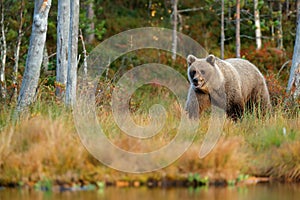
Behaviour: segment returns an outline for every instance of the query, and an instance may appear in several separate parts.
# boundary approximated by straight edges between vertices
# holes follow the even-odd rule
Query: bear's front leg
[[[191,86],[189,89],[189,90],[186,103],[185,107],[185,111],[186,111],[190,119],[191,118],[197,118],[199,113],[197,108],[198,106],[198,101],[196,95],[196,94],[192,88]]]

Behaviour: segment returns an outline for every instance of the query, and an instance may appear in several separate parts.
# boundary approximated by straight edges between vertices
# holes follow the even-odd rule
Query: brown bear
[[[199,106],[199,113],[201,113],[212,104],[221,108],[225,109],[227,116],[235,120],[241,118],[246,108],[252,108],[253,105],[261,109],[265,113],[270,107],[270,98],[265,79],[259,70],[253,64],[246,60],[237,58],[222,60],[212,55],[207,56],[206,58],[200,59],[192,55],[187,56],[188,68],[188,78],[190,82],[190,89],[186,105],[186,110],[190,117],[195,117],[198,113],[195,113],[196,107],[194,106]],[[197,99],[191,97],[191,91],[195,91]],[[198,100],[198,104],[194,101]]]

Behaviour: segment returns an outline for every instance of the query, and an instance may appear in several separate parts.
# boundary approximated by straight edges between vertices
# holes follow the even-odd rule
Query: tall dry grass
[[[2,131],[1,130],[0,172],[0,179],[5,182],[14,181],[19,181],[23,179],[27,179],[35,181],[44,177],[48,177],[52,179],[68,179],[81,177],[83,171],[93,168],[89,154],[81,144],[72,123],[72,118],[69,116],[64,116],[53,119],[46,116],[39,115],[24,119],[14,126],[9,126]]]
[[[204,114],[201,118],[201,122],[193,145],[184,153],[182,157],[169,166],[157,172],[135,175],[119,172],[105,166],[91,156],[81,143],[75,129],[70,111],[66,111],[63,106],[41,104],[31,110],[31,115],[15,124],[6,121],[0,131],[0,184],[20,181],[33,182],[46,177],[50,179],[65,182],[76,181],[80,179],[93,181],[98,180],[138,179],[145,180],[149,177],[160,178],[166,176],[177,178],[187,177],[191,173],[198,173],[203,177],[207,177],[211,180],[235,180],[241,174],[248,174],[271,177],[288,181],[300,181],[300,151],[299,147],[300,135],[300,119],[296,116],[290,117],[282,109],[278,109],[268,117],[262,119],[250,114],[240,121],[235,123],[227,119],[223,128],[223,134],[213,151],[203,159],[198,158],[200,147],[209,125],[209,113]],[[173,138],[177,131],[178,122],[180,118],[180,107],[175,103],[170,103],[168,108],[175,114],[167,116],[166,125],[159,134],[148,141],[134,140],[125,135],[116,125],[110,112],[102,110],[99,119],[104,125],[103,129],[107,134],[111,141],[120,147],[135,152],[141,152],[154,150],[168,144]],[[143,125],[149,123],[148,112],[138,112],[132,115],[136,123]],[[6,119],[3,115],[7,116],[9,111],[2,115],[0,119]]]

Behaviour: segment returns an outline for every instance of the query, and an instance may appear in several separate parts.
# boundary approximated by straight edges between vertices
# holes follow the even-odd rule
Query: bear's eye
[[[191,70],[190,75],[192,78],[195,76],[196,72],[195,70]]]
[[[200,73],[203,75],[205,75],[205,71],[204,70],[200,70]]]

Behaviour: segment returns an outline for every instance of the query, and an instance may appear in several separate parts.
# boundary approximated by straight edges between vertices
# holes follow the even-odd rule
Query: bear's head
[[[192,86],[196,92],[209,93],[209,90],[217,88],[220,84],[222,80],[222,75],[220,74],[220,70],[216,63],[217,58],[213,55],[210,55],[205,58],[201,59],[197,58],[193,55],[189,55],[187,58],[188,68],[188,78]]]

